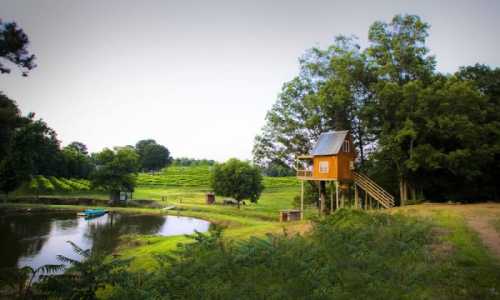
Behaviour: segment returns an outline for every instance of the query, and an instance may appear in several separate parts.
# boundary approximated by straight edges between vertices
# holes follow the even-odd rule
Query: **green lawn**
[[[309,231],[311,227],[310,221],[279,223],[279,210],[293,208],[293,200],[300,192],[300,186],[296,178],[264,178],[266,188],[257,203],[247,202],[240,207],[220,205],[224,197],[216,196],[216,205],[205,205],[205,193],[210,191],[205,178],[209,169],[198,167],[194,170],[189,168],[177,168],[158,175],[140,174],[140,184],[134,192],[135,201],[148,200],[155,200],[162,206],[174,205],[177,209],[166,212],[159,209],[143,208],[111,208],[118,211],[160,214],[164,213],[202,218],[225,228],[224,233],[224,240],[247,240],[253,236],[264,236],[270,233],[304,233]],[[456,293],[458,299],[470,296],[495,299],[498,291],[484,292],[499,285],[495,282],[499,277],[499,260],[485,246],[477,232],[471,229],[466,222],[466,216],[481,216],[488,214],[491,219],[490,225],[498,231],[500,227],[500,205],[487,206],[473,205],[452,206],[448,205],[415,205],[387,210],[383,212],[401,214],[419,218],[423,221],[433,224],[431,233],[435,238],[429,261],[423,262],[404,262],[410,264],[415,263],[415,267],[430,267],[424,264],[438,263],[437,271],[430,275],[436,282],[436,287],[444,285],[449,274],[456,274],[452,293]],[[145,269],[150,270],[157,266],[153,254],[168,253],[176,249],[179,243],[193,242],[185,236],[165,237],[136,235],[123,237],[122,242],[116,252],[123,257],[134,257],[131,270]],[[85,197],[107,199],[107,194],[91,191],[76,193],[53,193],[49,196],[65,198],[76,197]],[[60,206],[31,205],[23,204],[23,206],[57,209],[82,209],[82,206]],[[317,215],[316,208],[308,207],[305,213],[307,219]],[[422,286],[422,294],[423,299],[428,291],[433,294],[433,286]],[[19,190],[16,196],[28,196]],[[155,179],[154,184],[145,180]],[[380,235],[381,239],[388,238]]]

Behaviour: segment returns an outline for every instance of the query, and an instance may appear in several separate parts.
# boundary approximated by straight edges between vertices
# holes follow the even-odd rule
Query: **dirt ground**
[[[445,210],[461,214],[465,219],[470,228],[477,232],[485,245],[493,254],[500,258],[500,233],[493,224],[495,221],[499,223],[500,217],[500,203],[483,203],[479,204],[466,204],[462,205],[458,204],[426,204],[418,205],[420,213],[423,207],[430,210]],[[404,209],[412,210],[411,206],[409,206]]]

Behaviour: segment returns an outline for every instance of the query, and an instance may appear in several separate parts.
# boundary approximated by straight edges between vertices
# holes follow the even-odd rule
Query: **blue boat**
[[[109,212],[108,211],[100,208],[99,208],[95,209],[87,209],[82,212],[79,212],[78,215],[83,216],[84,216],[87,218],[92,218],[101,216]]]

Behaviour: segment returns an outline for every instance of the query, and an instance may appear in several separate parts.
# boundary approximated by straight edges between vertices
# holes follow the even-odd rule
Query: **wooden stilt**
[[[320,181],[320,215],[323,215],[325,212],[326,191],[326,182],[324,181]]]
[[[305,219],[304,218],[304,180],[301,180],[301,204],[300,208],[301,212],[301,220]]]
[[[354,205],[356,209],[359,208],[359,198],[358,191],[356,183],[354,183],[354,203],[355,201]]]
[[[368,208],[368,194],[365,190],[365,210],[369,209]]]
[[[339,187],[340,203],[340,207],[343,208],[344,206],[344,191],[340,188],[340,184],[339,182]]]
[[[339,195],[339,190],[338,181],[335,181],[336,197],[336,208],[337,210],[340,206]]]
[[[330,181],[330,187],[331,191],[330,195],[331,193],[330,202],[330,213],[332,214],[334,210],[334,202],[333,198],[334,200],[333,193],[333,187],[332,185],[334,184],[333,181]]]

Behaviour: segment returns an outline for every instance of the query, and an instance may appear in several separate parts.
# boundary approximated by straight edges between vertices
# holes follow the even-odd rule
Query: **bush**
[[[48,178],[52,184],[55,188],[57,190],[63,192],[69,192],[73,190],[73,188],[69,185],[63,181],[53,176],[52,176]]]
[[[39,189],[45,192],[51,192],[55,190],[55,188],[51,181],[45,177],[41,175],[37,175],[36,178]]]
[[[452,283],[445,281],[437,281],[435,274],[449,279],[457,270],[449,270],[432,260],[431,249],[432,239],[430,223],[402,216],[342,209],[325,219],[317,222],[310,237],[294,236],[271,236],[229,243],[222,240],[220,231],[213,231],[209,234],[198,234],[194,236],[195,242],[181,245],[175,257],[158,257],[159,268],[147,275],[147,281],[140,280],[141,274],[130,274],[126,285],[114,289],[113,300],[129,293],[152,299],[158,295],[166,299],[353,299],[372,299],[375,294],[378,299],[398,299],[403,296],[409,299],[427,298],[432,299],[453,298],[455,294],[449,290]]]

